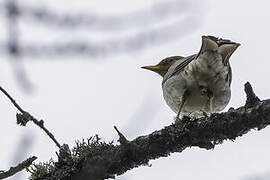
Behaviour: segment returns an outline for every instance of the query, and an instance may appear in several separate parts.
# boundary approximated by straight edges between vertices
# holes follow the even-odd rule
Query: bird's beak
[[[149,70],[154,72],[157,73],[163,77],[164,77],[164,76],[167,72],[168,68],[165,67],[160,65],[156,65],[152,66],[145,66],[141,67],[141,68]]]
[[[145,66],[141,67],[141,68],[149,70],[156,72],[159,72],[160,70],[160,66],[155,65],[153,66]]]

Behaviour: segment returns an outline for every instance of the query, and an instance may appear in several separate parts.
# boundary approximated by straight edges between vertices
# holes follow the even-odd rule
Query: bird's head
[[[157,73],[163,77],[164,77],[164,76],[167,72],[168,70],[171,66],[173,64],[178,60],[184,57],[178,56],[171,56],[173,57],[168,57],[159,62],[157,65],[147,66],[140,67],[144,69],[150,70]]]

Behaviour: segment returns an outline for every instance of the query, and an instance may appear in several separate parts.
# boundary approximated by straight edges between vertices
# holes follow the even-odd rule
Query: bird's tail
[[[198,57],[206,51],[216,51],[220,54],[221,54],[223,62],[226,66],[228,63],[229,59],[233,53],[240,45],[239,43],[233,42],[229,40],[225,39],[218,38],[213,36],[202,36],[202,43],[201,48],[197,56]]]

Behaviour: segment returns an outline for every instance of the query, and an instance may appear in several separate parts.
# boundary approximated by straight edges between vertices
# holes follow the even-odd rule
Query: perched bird
[[[229,60],[234,51],[241,45],[241,44],[212,36],[202,36],[202,44],[199,53],[187,57],[177,56],[168,57],[164,59],[156,65],[152,66],[144,66],[142,68],[156,72],[163,77],[162,85],[163,95],[164,98],[169,107],[177,114],[177,119],[181,115],[185,115],[196,118],[223,110],[229,102],[231,95],[231,91],[230,87],[232,78],[232,74]]]

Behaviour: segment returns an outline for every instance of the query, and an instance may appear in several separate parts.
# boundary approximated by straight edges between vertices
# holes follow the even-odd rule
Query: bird
[[[231,95],[232,70],[229,61],[231,56],[240,45],[240,44],[227,39],[224,39],[209,35],[207,36],[203,35],[202,40],[201,47],[198,53],[186,57],[180,56],[174,56],[168,57],[160,61],[157,65],[149,66],[143,66],[142,68],[152,71],[158,74],[163,78],[162,83],[162,87],[163,97],[169,107],[176,113],[177,113],[176,120],[184,116],[188,116],[193,118],[197,118],[210,115],[222,111],[230,101]]]

